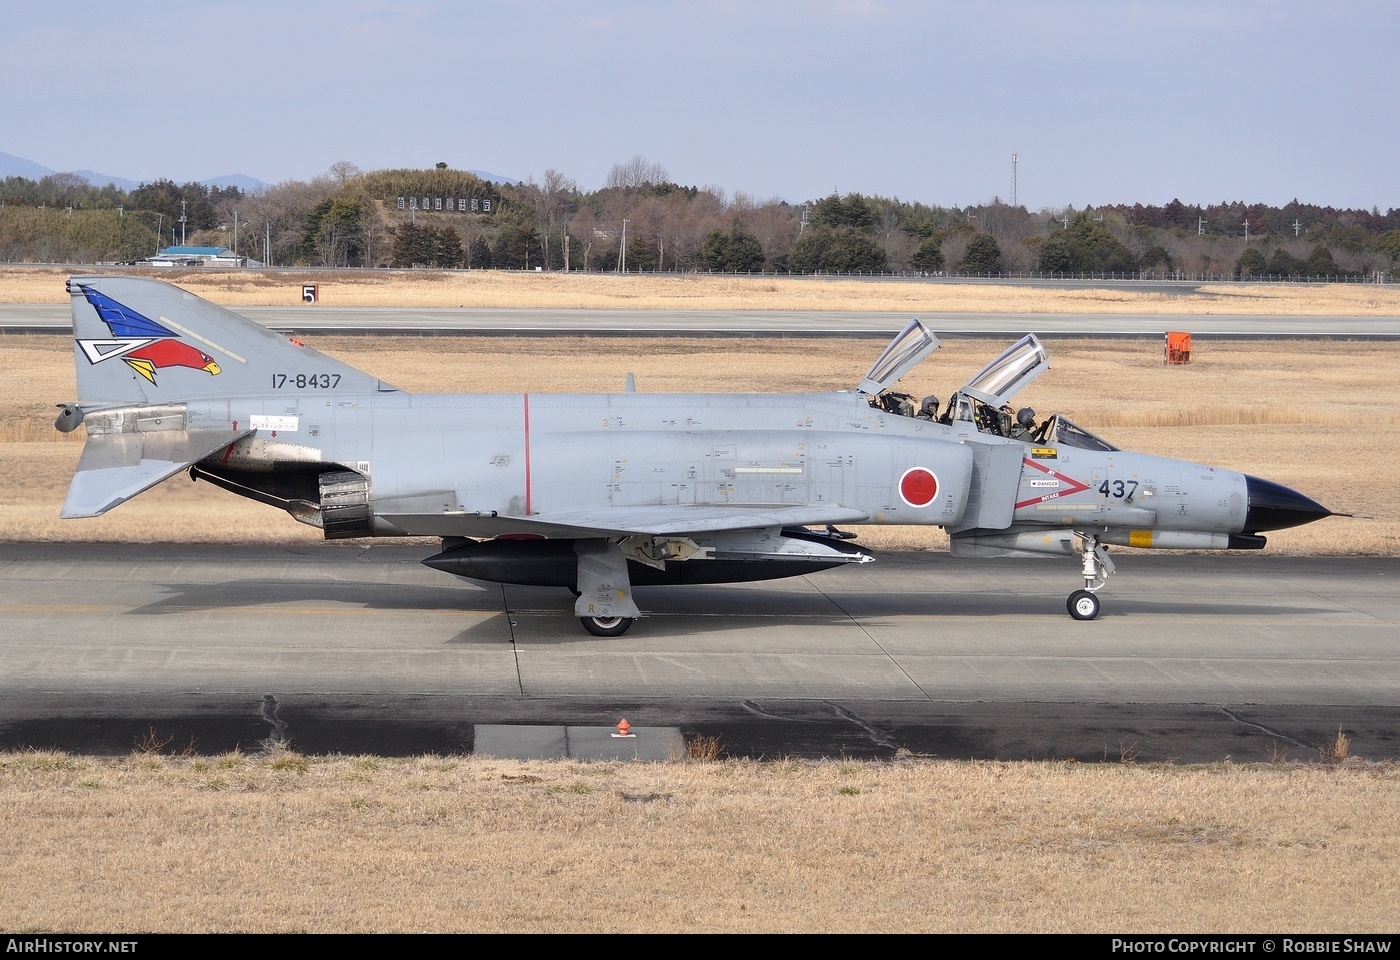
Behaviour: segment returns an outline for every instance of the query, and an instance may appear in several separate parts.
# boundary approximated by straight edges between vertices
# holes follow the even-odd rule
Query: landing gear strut
[[[1096,619],[1100,611],[1100,602],[1096,594],[1115,571],[1115,567],[1108,555],[1108,548],[1093,535],[1081,534],[1076,531],[1074,535],[1081,539],[1082,545],[1084,588],[1073,592],[1067,599],[1067,610],[1074,619],[1084,621]]]
[[[632,597],[626,560],[618,543],[602,538],[575,541],[574,549],[577,559],[574,612],[587,632],[597,637],[617,637],[625,633],[640,613]]]

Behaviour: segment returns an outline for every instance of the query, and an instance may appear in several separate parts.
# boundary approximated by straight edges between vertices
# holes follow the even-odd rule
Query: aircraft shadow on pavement
[[[816,627],[833,627],[896,617],[961,618],[1067,618],[1062,597],[1040,593],[905,591],[870,592],[790,590],[739,585],[708,585],[681,587],[639,587],[636,591],[648,634],[681,636],[704,632],[754,629],[758,625],[788,620]],[[465,628],[448,643],[498,642],[511,636],[510,623],[500,620],[560,616],[560,634],[550,642],[597,642],[581,630],[572,611],[572,596],[561,588],[508,587],[505,603],[499,586],[427,585],[337,580],[261,579],[206,583],[162,583],[167,596],[131,610],[132,614],[166,616],[196,611],[306,604],[339,604],[363,610],[482,613],[498,614]],[[1103,624],[1124,616],[1266,621],[1270,618],[1327,614],[1332,608],[1316,605],[1230,604],[1104,595]],[[538,642],[531,631],[515,630],[517,642]]]
[[[739,585],[708,585],[704,586],[634,588],[644,618],[631,629],[655,638],[752,631],[775,625],[798,625],[811,629],[880,628],[894,618],[965,619],[1011,618],[1069,622],[1063,598],[1052,594],[862,592],[817,594],[799,589],[788,591]],[[501,641],[503,627],[517,644],[531,646],[611,642],[582,632],[573,614],[571,596],[557,588],[507,587],[508,606],[502,617],[473,624],[447,642],[461,644]],[[1209,620],[1265,622],[1272,618],[1326,615],[1335,611],[1325,606],[1259,604],[1184,603],[1175,598],[1151,599],[1123,598],[1105,596],[1105,612],[1099,621],[1081,625],[1091,632],[1124,617]],[[540,628],[557,617],[557,626]]]
[[[450,583],[440,587],[377,582],[257,579],[207,583],[165,583],[160,586],[168,592],[167,596],[130,611],[142,615],[169,615],[192,611],[226,608],[269,607],[285,604],[312,603],[332,603],[373,610],[421,610],[425,612],[447,610],[478,611],[498,611],[501,606],[499,590],[467,590]]]
[[[652,634],[664,620],[670,633],[687,634],[702,630],[752,630],[754,620],[798,620],[833,626],[880,617],[1065,617],[1063,598],[1045,593],[983,592],[842,592],[782,591],[723,585],[702,585],[676,589],[657,586],[637,588],[637,599]],[[382,582],[244,579],[210,584],[161,584],[168,596],[134,609],[132,613],[159,616],[229,607],[273,607],[298,603],[334,603],[369,610],[482,613],[503,612],[502,592],[492,584],[473,589],[454,584],[431,586]],[[1330,607],[1261,603],[1183,602],[1179,599],[1139,599],[1103,593],[1103,613],[1098,623],[1108,623],[1119,616],[1216,617],[1232,620],[1331,613]],[[572,630],[580,630],[568,592],[558,588],[515,588],[510,590],[504,612],[518,617],[558,613]],[[471,635],[487,626],[483,623],[462,632]]]

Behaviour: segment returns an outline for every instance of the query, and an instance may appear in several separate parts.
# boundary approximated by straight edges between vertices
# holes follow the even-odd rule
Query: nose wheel
[[[1107,580],[1115,571],[1115,567],[1108,555],[1108,547],[1098,542],[1097,537],[1076,532],[1082,543],[1084,588],[1073,592],[1067,599],[1067,610],[1074,619],[1082,621],[1095,620],[1100,613],[1101,605],[1096,593],[1105,585]]]
[[[1067,604],[1068,612],[1074,619],[1084,621],[1096,619],[1099,614],[1101,605],[1096,595],[1086,590],[1077,590],[1068,597]]]

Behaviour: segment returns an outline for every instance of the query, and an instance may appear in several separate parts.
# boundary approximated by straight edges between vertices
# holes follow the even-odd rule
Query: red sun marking
[[[938,480],[932,472],[923,467],[915,467],[908,470],[902,475],[899,485],[900,496],[908,505],[915,507],[924,507],[933,501],[938,492]]]

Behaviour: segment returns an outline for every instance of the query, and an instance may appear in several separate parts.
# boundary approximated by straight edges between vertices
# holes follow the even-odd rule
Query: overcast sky
[[[687,0],[683,3],[600,0],[481,2],[318,0],[118,3],[4,0],[0,45],[0,149],[58,170],[86,168],[142,181],[167,176],[179,182],[241,172],[269,182],[311,178],[342,159],[369,169],[447,164],[526,179],[555,167],[589,190],[602,185],[611,166],[638,154],[664,166],[677,182],[799,201],[855,191],[954,206],[1011,198],[1013,152],[1019,153],[1019,201],[1033,209],[1074,204],[1301,200],[1337,206],[1400,207],[1400,5],[1386,0],[1004,0],[993,2]]]

